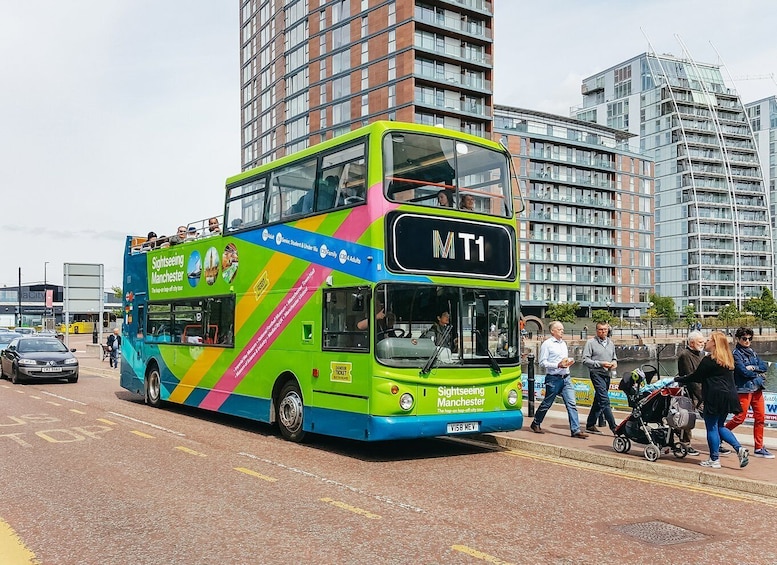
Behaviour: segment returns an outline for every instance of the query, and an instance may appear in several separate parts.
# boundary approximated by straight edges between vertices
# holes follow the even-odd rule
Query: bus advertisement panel
[[[410,124],[381,121],[228,180],[222,230],[205,237],[205,224],[194,226],[194,237],[163,242],[127,237],[124,280],[125,308],[121,385],[144,396],[150,405],[173,402],[277,424],[284,438],[299,442],[310,432],[368,441],[513,430],[522,427],[518,321],[519,315],[515,228],[508,153],[495,143],[466,134]]]

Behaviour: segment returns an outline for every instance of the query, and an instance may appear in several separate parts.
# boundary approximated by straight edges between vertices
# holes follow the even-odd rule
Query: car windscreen
[[[0,343],[1,345],[5,345],[9,344],[12,340],[22,336],[20,334],[12,333],[0,333]]]
[[[67,347],[60,341],[54,338],[48,339],[23,339],[19,340],[17,350],[21,353],[37,353],[41,352],[56,353],[64,353],[68,351]]]

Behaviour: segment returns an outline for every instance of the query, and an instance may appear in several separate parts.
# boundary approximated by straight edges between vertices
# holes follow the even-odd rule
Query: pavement
[[[701,452],[700,456],[675,457],[672,453],[663,453],[656,462],[648,462],[644,456],[644,445],[633,443],[629,452],[621,454],[615,452],[612,446],[613,436],[605,426],[603,435],[591,434],[585,439],[572,438],[564,405],[556,402],[547,415],[542,426],[544,434],[536,434],[529,428],[528,403],[524,398],[524,426],[522,430],[480,435],[478,439],[513,450],[588,463],[612,468],[625,474],[637,474],[659,482],[663,479],[732,490],[777,499],[777,459],[766,459],[754,456],[752,426],[742,424],[734,432],[739,442],[751,452],[748,467],[740,468],[736,454],[720,456],[722,469],[704,469],[698,464],[709,457],[703,420],[697,418],[691,445]],[[104,376],[119,376],[119,370],[110,368],[108,359],[101,360],[101,346],[92,343],[91,336],[70,335],[69,346],[75,349],[82,372]],[[766,448],[777,455],[777,428],[766,427],[764,436]],[[584,427],[588,412],[588,407],[578,406],[579,418]],[[615,410],[615,418],[618,423],[628,417],[630,412]],[[539,402],[535,402],[535,408],[539,408]]]

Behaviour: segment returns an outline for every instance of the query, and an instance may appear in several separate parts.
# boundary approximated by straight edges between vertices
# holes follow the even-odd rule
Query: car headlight
[[[414,401],[413,396],[409,393],[405,393],[401,395],[399,404],[402,409],[406,411],[411,409],[413,405]]]
[[[508,404],[511,406],[515,406],[517,403],[518,399],[518,395],[517,390],[513,389],[508,392],[507,398]]]
[[[38,361],[31,359],[29,359],[23,358],[18,360],[18,364],[21,365],[36,365]]]
[[[69,358],[64,361],[64,364],[69,365],[73,365],[78,364],[78,362],[77,358],[73,357],[74,358]]]

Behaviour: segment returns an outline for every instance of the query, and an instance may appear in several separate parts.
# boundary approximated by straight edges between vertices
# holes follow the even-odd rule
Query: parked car
[[[35,328],[29,327],[16,327],[13,331],[20,334],[25,335],[32,335],[36,333],[36,332]]]
[[[74,349],[69,350],[60,340],[52,337],[22,336],[14,339],[10,342],[0,356],[0,376],[9,378],[15,384],[31,379],[66,379],[71,383],[77,382],[79,374],[79,366],[77,358],[73,355]]]
[[[14,339],[22,336],[22,334],[10,331],[0,331],[0,356],[4,350],[10,342]]]

